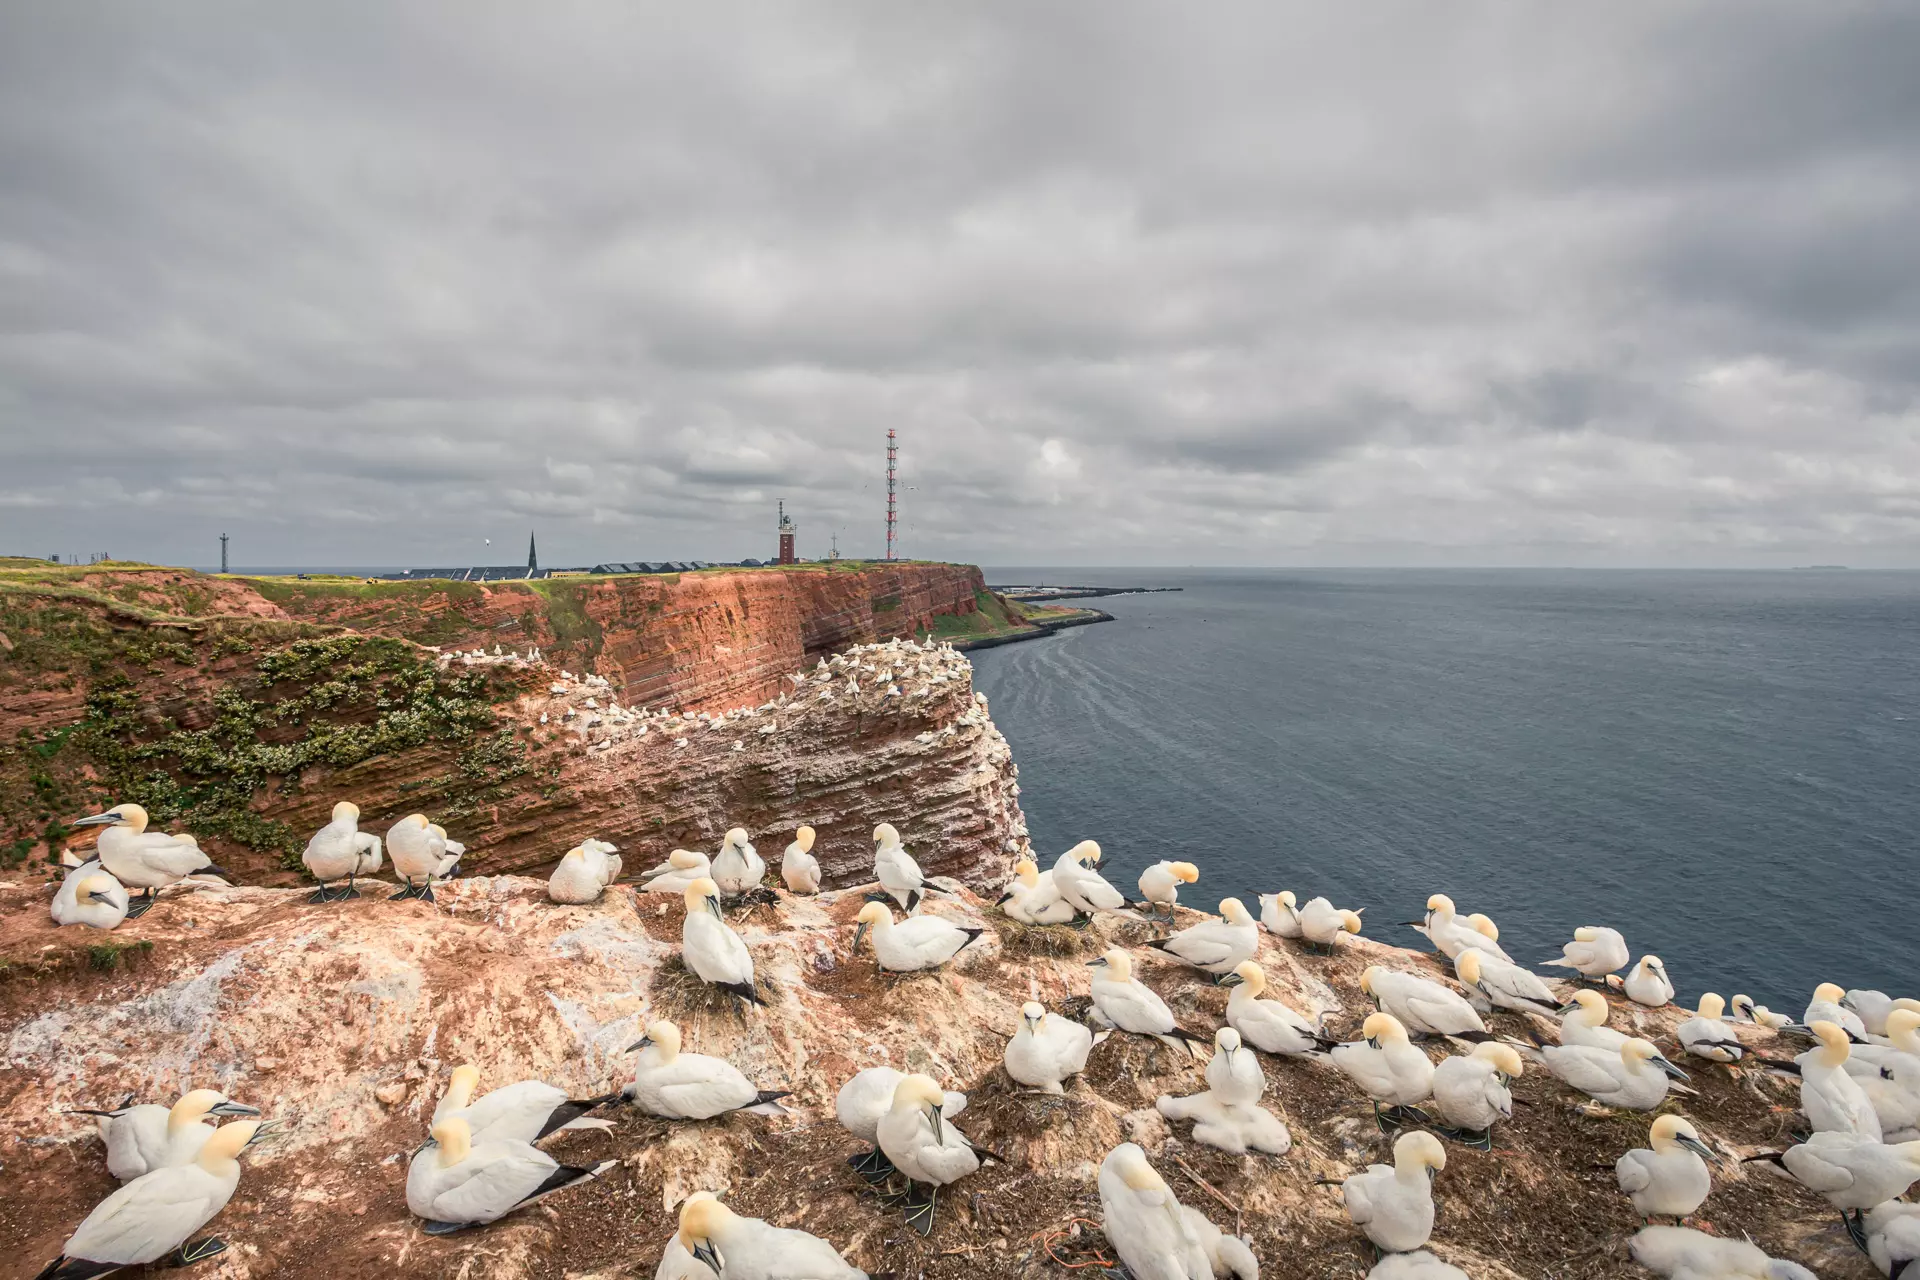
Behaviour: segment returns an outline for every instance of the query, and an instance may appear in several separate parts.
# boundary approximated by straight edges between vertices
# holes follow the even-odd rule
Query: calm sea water
[[[989,582],[1182,585],[1184,592],[1099,600],[1117,621],[973,655],[977,679],[1021,766],[1022,804],[1046,862],[1079,838],[1098,838],[1127,891],[1147,862],[1179,856],[1201,866],[1196,902],[1288,888],[1366,910],[1366,934],[1410,946],[1428,893],[1441,891],[1500,922],[1503,945],[1525,964],[1548,959],[1581,923],[1621,928],[1635,954],[1660,954],[1684,999],[1740,991],[1797,1016],[1817,981],[1920,993],[1920,574],[1474,571],[1219,571],[994,569]]]

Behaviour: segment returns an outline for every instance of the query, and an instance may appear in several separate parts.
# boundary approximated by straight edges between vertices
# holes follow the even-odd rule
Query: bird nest
[[[1008,955],[1032,958],[1063,958],[1095,955],[1105,950],[1108,944],[1104,936],[1090,928],[1078,928],[1068,925],[1044,925],[1028,924],[1007,917],[994,920],[993,925],[1003,952]]]
[[[649,990],[649,1008],[651,1016],[680,1020],[694,1016],[739,1011],[744,1002],[727,990],[706,983],[686,967],[681,957],[675,954],[659,966]],[[772,1003],[777,998],[774,986],[765,976],[755,975],[755,990],[763,1002]]]

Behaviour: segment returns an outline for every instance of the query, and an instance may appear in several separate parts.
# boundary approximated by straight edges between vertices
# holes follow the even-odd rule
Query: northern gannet
[[[1846,1132],[1880,1142],[1884,1135],[1876,1112],[1859,1083],[1845,1070],[1851,1047],[1846,1030],[1822,1019],[1808,1028],[1821,1044],[1798,1058],[1801,1108],[1815,1132]]]
[[[617,1092],[586,1099],[572,1099],[565,1091],[541,1081],[527,1080],[497,1088],[476,1099],[474,1095],[481,1076],[478,1068],[468,1063],[454,1068],[447,1088],[431,1117],[434,1124],[456,1116],[467,1123],[470,1141],[506,1140],[532,1144],[561,1129],[591,1126],[599,1122],[580,1120],[587,1113],[621,1098]]]
[[[1183,1212],[1183,1207],[1138,1145],[1130,1142],[1115,1147],[1102,1162],[1098,1177],[1103,1230],[1129,1274],[1136,1280],[1212,1280],[1212,1267],[1205,1248]]]
[[[617,1160],[605,1161],[591,1168],[561,1165],[545,1152],[525,1142],[501,1138],[473,1141],[467,1120],[452,1114],[433,1124],[431,1140],[416,1151],[410,1161],[406,1186],[408,1210],[425,1220],[428,1234],[440,1235],[491,1222],[557,1192],[593,1179],[620,1164]]]
[[[1261,926],[1274,936],[1297,939],[1301,937],[1301,926],[1294,893],[1290,890],[1258,897],[1262,907]]]
[[[51,917],[57,926],[76,924],[102,930],[113,930],[126,918],[130,904],[125,888],[95,861],[90,861],[68,870],[50,906]]]
[[[1441,1142],[1430,1133],[1415,1131],[1402,1134],[1394,1143],[1394,1165],[1376,1165],[1339,1183],[1349,1217],[1382,1253],[1402,1253],[1421,1248],[1432,1235],[1434,1204],[1431,1185],[1434,1174],[1446,1167],[1446,1154]]]
[[[1456,975],[1470,993],[1469,998],[1478,1007],[1483,1000],[1487,1010],[1498,1008],[1520,1013],[1553,1016],[1560,1008],[1550,988],[1535,973],[1473,948],[1464,948],[1453,959]]]
[[[729,1112],[742,1110],[764,1115],[785,1115],[777,1100],[789,1096],[789,1091],[758,1090],[738,1069],[725,1060],[701,1054],[681,1052],[682,1036],[676,1023],[662,1019],[648,1025],[644,1037],[628,1051],[640,1051],[632,1082],[617,1095],[647,1114],[667,1119],[703,1120]]]
[[[1630,958],[1626,942],[1618,931],[1605,927],[1583,926],[1575,930],[1573,940],[1565,944],[1561,958],[1544,962],[1547,967],[1566,967],[1574,970],[1588,980],[1599,982],[1627,964]]]
[[[1845,992],[1835,983],[1821,983],[1816,988],[1799,1025],[1810,1030],[1816,1022],[1824,1021],[1836,1025],[1854,1042],[1867,1043],[1866,1025],[1857,1014],[1843,1007]]]
[[[1483,1150],[1491,1149],[1491,1126],[1512,1116],[1513,1101],[1508,1082],[1522,1074],[1523,1061],[1513,1045],[1497,1042],[1479,1043],[1469,1055],[1447,1057],[1435,1066],[1431,1087],[1431,1102],[1444,1126],[1437,1126],[1446,1137]]]
[[[1214,1280],[1259,1280],[1259,1263],[1252,1250],[1250,1239],[1226,1233],[1196,1209],[1182,1205],[1181,1212],[1184,1222],[1205,1253],[1211,1266]]]
[[[664,1244],[661,1257],[654,1274],[654,1280],[719,1280],[718,1274],[704,1262],[696,1258],[682,1245],[676,1220],[675,1232]],[[683,1204],[697,1199],[712,1200],[717,1198],[712,1192],[698,1191],[688,1196]]]
[[[1219,978],[1256,954],[1259,947],[1259,929],[1255,919],[1237,898],[1226,898],[1219,903],[1220,918],[1202,920],[1166,938],[1151,940],[1147,944]]]
[[[195,875],[210,875],[231,881],[231,875],[208,859],[192,836],[148,831],[149,816],[140,805],[128,803],[73,822],[74,827],[105,826],[98,839],[95,853],[102,867],[123,886],[143,891],[130,901],[125,918],[138,918],[153,906],[159,889]]]
[[[1887,1018],[1896,1006],[1894,1000],[1885,993],[1874,989],[1847,989],[1839,1002],[1840,1007],[1852,1012],[1860,1018],[1866,1033],[1870,1036],[1885,1036]]]
[[[1630,1036],[1606,1025],[1610,1014],[1610,1008],[1604,996],[1593,990],[1576,990],[1569,1001],[1561,1010],[1560,1043],[1567,1046],[1581,1045],[1614,1053]]]
[[[1764,1006],[1758,1006],[1749,995],[1736,994],[1730,1003],[1734,1019],[1755,1024],[1777,1032],[1792,1026],[1792,1021],[1788,1016],[1771,1012]]]
[[[1848,1062],[1848,1071],[1856,1076],[1877,1075],[1880,1067],[1892,1065],[1902,1057],[1912,1057],[1920,1061],[1920,1009],[1895,1008],[1890,1014],[1885,1025],[1884,1042],[1852,1046]]]
[[[945,1091],[930,1077],[914,1073],[899,1081],[888,1109],[875,1127],[878,1145],[893,1167],[909,1181],[902,1212],[906,1222],[922,1235],[929,1235],[934,1225],[938,1190],[976,1171],[985,1159],[1002,1159],[997,1154],[976,1145],[944,1118]]]
[[[1722,1017],[1725,1002],[1716,993],[1705,993],[1700,998],[1695,1016],[1680,1023],[1676,1030],[1676,1038],[1687,1053],[1711,1062],[1726,1064],[1738,1063],[1746,1054],[1746,1047]]]
[[[562,904],[583,905],[597,901],[622,872],[622,861],[613,845],[594,839],[589,839],[566,853],[549,877],[548,894],[552,901]]]
[[[891,896],[909,916],[913,915],[923,896],[924,876],[918,864],[902,845],[897,829],[891,823],[880,823],[873,829],[872,838],[875,845],[874,865],[876,878],[884,893]]]
[[[650,872],[642,887],[642,892],[668,892],[682,894],[697,881],[710,878],[710,860],[706,854],[693,850],[675,849],[661,866]]]
[[[1622,983],[1622,989],[1628,998],[1636,1003],[1650,1007],[1661,1007],[1670,1003],[1674,997],[1675,989],[1659,957],[1649,954],[1642,957]]]
[[[1197,1057],[1205,1056],[1200,1047],[1206,1040],[1179,1027],[1171,1011],[1156,993],[1132,977],[1132,959],[1124,950],[1115,948],[1088,964],[1098,970],[1089,985],[1094,1014],[1105,1024],[1127,1033],[1152,1036],[1177,1049],[1184,1049]]]
[[[1156,1109],[1169,1120],[1189,1120],[1193,1122],[1192,1136],[1195,1141],[1243,1156],[1250,1150],[1272,1155],[1285,1155],[1291,1148],[1291,1134],[1277,1116],[1255,1103],[1232,1104],[1222,1100],[1218,1092],[1211,1090],[1183,1097],[1163,1095],[1156,1100]]]
[[[1642,1111],[1652,1111],[1666,1098],[1670,1079],[1685,1080],[1686,1074],[1663,1057],[1652,1043],[1634,1037],[1623,1042],[1616,1052],[1585,1046],[1548,1045],[1538,1050],[1551,1074],[1605,1106]]]
[[[1511,957],[1497,944],[1498,933],[1489,919],[1484,930],[1477,926],[1472,919],[1458,916],[1453,900],[1445,894],[1433,894],[1428,899],[1425,919],[1421,922],[1408,922],[1410,927],[1427,937],[1441,953],[1454,960],[1462,949],[1479,949],[1511,963]]]
[[[1216,1030],[1214,1041],[1215,1051],[1205,1070],[1205,1077],[1212,1093],[1227,1105],[1245,1105],[1256,1104],[1266,1089],[1267,1081],[1254,1052],[1243,1047],[1240,1033],[1231,1026],[1224,1026]]]
[[[760,887],[766,871],[765,863],[749,840],[745,828],[733,827],[725,833],[721,848],[712,858],[710,876],[723,895],[735,897]]]
[[[1920,1138],[1920,1036],[1915,1029],[1920,1026],[1920,1013],[1897,1008],[1888,1020],[1889,1029],[1895,1032],[1893,1044],[1911,1046],[1905,1050],[1874,1045],[1856,1048],[1847,1064],[1875,1112],[1885,1141],[1896,1142]],[[1880,1050],[1878,1061],[1859,1061],[1867,1050]]]
[[[230,1201],[240,1179],[239,1155],[261,1135],[262,1121],[244,1120],[216,1129],[188,1163],[158,1169],[123,1185],[95,1207],[65,1244],[61,1254],[36,1280],[84,1280],[126,1267],[151,1263],[177,1251],[180,1262],[192,1263],[217,1255],[225,1249],[225,1243],[213,1237],[188,1243],[193,1234],[213,1219]]]
[[[1359,934],[1362,926],[1361,912],[1335,908],[1325,897],[1315,897],[1299,910],[1303,942],[1327,949],[1330,954],[1341,933]]]
[[[1083,1071],[1095,1039],[1093,1032],[1083,1024],[1049,1012],[1038,1002],[1029,1001],[1023,1005],[1020,1026],[1005,1048],[1003,1062],[1009,1076],[1016,1082],[1054,1094],[1064,1094],[1063,1080]]]
[[[153,1104],[127,1105],[111,1110],[74,1109],[74,1113],[96,1116],[98,1131],[106,1149],[108,1173],[123,1184],[160,1168],[184,1164],[195,1158],[203,1144],[216,1132],[217,1121],[209,1121],[207,1117],[259,1117],[259,1109],[231,1101],[218,1090],[200,1089],[187,1092],[169,1108]]]
[[[713,879],[702,877],[690,884],[684,894],[685,914],[682,933],[682,959],[685,967],[704,982],[728,991],[741,999],[756,1004],[764,1004],[756,989],[752,961],[744,941],[723,919],[718,888]]]
[[[1061,855],[1056,861],[1051,873],[1056,891],[1077,910],[1089,915],[1102,911],[1120,911],[1126,906],[1124,896],[1088,863],[1098,863],[1103,855],[1098,842],[1085,839]]]
[[[1621,1191],[1630,1197],[1635,1212],[1645,1221],[1661,1215],[1683,1220],[1693,1215],[1711,1192],[1712,1182],[1708,1162],[1714,1157],[1691,1123],[1681,1116],[1669,1114],[1656,1117],[1650,1129],[1650,1148],[1631,1149],[1615,1163],[1616,1178]]]
[[[1908,1275],[1920,1276],[1920,1207],[1920,1205],[1901,1202],[1888,1202],[1869,1211],[1864,1220],[1868,1257],[1878,1269],[1892,1280],[1899,1280]]]
[[[1763,1152],[1744,1158],[1743,1163],[1770,1161],[1779,1165],[1800,1184],[1824,1196],[1842,1213],[1842,1218],[1857,1246],[1867,1249],[1863,1212],[1904,1195],[1920,1177],[1920,1140],[1889,1145],[1864,1136],[1834,1131],[1814,1132],[1805,1143],[1792,1146],[1784,1152]]]
[[[445,879],[453,875],[465,847],[449,840],[443,828],[429,822],[424,815],[416,813],[405,817],[391,827],[386,836],[386,850],[394,870],[405,882],[405,887],[389,897],[388,902],[418,898],[433,902],[432,884],[435,879]]]
[[[694,1195],[681,1206],[677,1241],[687,1253],[726,1280],[867,1280],[867,1274],[847,1263],[828,1241],[801,1230],[775,1227],[760,1219],[739,1216],[715,1198]]]
[[[818,894],[821,882],[821,869],[818,859],[810,853],[815,841],[815,830],[810,826],[802,825],[797,829],[795,838],[784,851],[781,867],[782,880],[789,891],[796,894]]]
[[[1479,1015],[1468,1001],[1449,988],[1426,978],[1374,964],[1363,970],[1360,981],[1362,991],[1373,998],[1380,1009],[1393,1014],[1410,1032],[1479,1041],[1491,1038]]]
[[[914,916],[895,923],[887,901],[871,901],[864,904],[857,916],[853,947],[856,952],[862,939],[871,930],[875,957],[881,969],[893,972],[910,972],[936,968],[944,964],[985,932],[984,928],[963,926],[938,915]]]
[[[1279,1055],[1305,1057],[1322,1056],[1339,1042],[1323,1035],[1319,1028],[1281,1001],[1259,999],[1268,984],[1264,972],[1256,962],[1249,960],[1240,964],[1221,984],[1231,987],[1226,1008],[1226,1022],[1239,1032],[1244,1042],[1261,1051]]]
[[[1819,1280],[1813,1272],[1791,1261],[1770,1258],[1764,1251],[1747,1241],[1712,1236],[1690,1228],[1671,1226],[1648,1226],[1640,1230],[1629,1243],[1629,1251],[1634,1260],[1666,1280]]]
[[[1467,1273],[1441,1260],[1425,1249],[1412,1252],[1385,1254],[1367,1274],[1367,1280],[1471,1280]]]
[[[1193,863],[1162,860],[1149,866],[1139,877],[1138,886],[1146,905],[1163,913],[1171,922],[1180,884],[1194,884],[1198,878],[1198,870]]]
[[[1366,1017],[1361,1028],[1364,1039],[1335,1046],[1330,1055],[1335,1065],[1367,1093],[1383,1126],[1407,1117],[1408,1111],[1430,1096],[1434,1067],[1425,1053],[1411,1044],[1404,1026],[1390,1013],[1376,1012]]]
[[[892,1166],[878,1145],[877,1126],[890,1107],[897,1087],[906,1074],[886,1066],[874,1066],[858,1072],[838,1090],[835,1106],[836,1119],[855,1137],[869,1144],[870,1150],[849,1158],[848,1163],[871,1183],[883,1183],[892,1172]],[[965,1094],[947,1090],[941,1110],[944,1118],[950,1120],[962,1113],[968,1101]]]
[[[1071,922],[1078,914],[1075,908],[1061,897],[1052,884],[1051,872],[1041,873],[1031,859],[1023,858],[1015,866],[1015,877],[1006,887],[996,904],[1012,919],[1026,924],[1058,924]]]
[[[382,848],[379,836],[358,831],[359,808],[350,801],[341,801],[333,806],[331,820],[311,837],[302,855],[302,863],[320,886],[309,896],[308,901],[315,904],[352,899],[360,896],[353,883],[358,876],[375,874],[382,864]],[[329,883],[345,878],[348,882],[344,889],[336,892],[328,890]]]

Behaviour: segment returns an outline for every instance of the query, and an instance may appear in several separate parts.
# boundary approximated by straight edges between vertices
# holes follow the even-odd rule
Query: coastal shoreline
[[[1097,609],[1086,609],[1064,618],[1034,621],[1030,629],[952,642],[955,648],[964,651],[980,650],[1042,638],[1061,630],[1113,621],[1113,615]]]

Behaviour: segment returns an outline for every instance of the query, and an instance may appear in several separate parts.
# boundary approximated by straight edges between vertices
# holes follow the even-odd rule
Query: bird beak
[[[642,1040],[628,1047],[624,1052],[629,1054],[634,1052],[643,1050],[650,1046],[654,1043],[650,1037],[644,1037]]]
[[[1680,1145],[1698,1154],[1704,1159],[1711,1161],[1714,1157],[1714,1153],[1704,1143],[1689,1137],[1682,1136],[1676,1139]]]
[[[112,825],[120,821],[118,815],[111,813],[104,813],[77,819],[68,825],[75,828],[100,825]]]
[[[936,1143],[944,1144],[942,1106],[941,1104],[929,1104],[926,1109],[928,1118]]]
[[[275,1119],[262,1121],[243,1149],[251,1148],[277,1136],[277,1130],[282,1121]]]
[[[1838,1003],[1841,1008],[1856,1012],[1858,1011],[1851,996],[1843,996]]]
[[[995,906],[1002,906],[1010,900],[1012,896],[1010,891],[1001,895],[995,902]]]
[[[1099,957],[1094,960],[1087,962],[1088,967],[1105,967],[1108,963],[1104,957]]]
[[[214,876],[232,882],[234,878],[231,873],[216,865],[210,865],[200,869],[192,874]]]
[[[1684,1071],[1663,1056],[1656,1058],[1657,1065],[1668,1075],[1674,1079],[1684,1081],[1690,1080],[1690,1076]]]
[[[708,1241],[702,1241],[697,1244],[693,1252],[694,1257],[718,1274],[722,1271],[723,1265],[719,1251]]]
[[[1580,1005],[1576,1002],[1570,1001],[1559,1008],[1557,1012],[1560,1016],[1564,1016],[1579,1009]]]
[[[437,1145],[436,1139],[429,1137],[413,1150],[409,1155],[409,1159],[416,1157],[429,1148]]]
[[[257,1108],[228,1100],[224,1100],[210,1108],[210,1114],[234,1117],[244,1117],[259,1116],[262,1112]]]
[[[1371,1048],[1377,1049],[1380,1047],[1377,1037],[1367,1037],[1364,1042]]]
[[[865,921],[861,921],[857,926],[852,945],[854,950],[858,950],[862,941],[868,930],[869,926]]]
[[[710,896],[704,899],[707,908],[716,919],[725,920],[718,896]]]
[[[1230,987],[1240,985],[1245,981],[1238,973],[1230,973],[1220,979],[1219,985],[1223,987]]]

